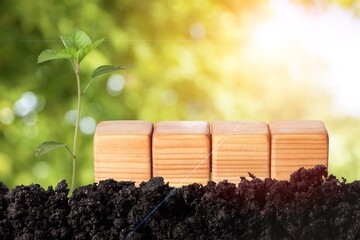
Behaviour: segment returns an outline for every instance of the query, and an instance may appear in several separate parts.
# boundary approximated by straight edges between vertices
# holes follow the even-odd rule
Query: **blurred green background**
[[[194,1],[176,0],[83,0],[35,0],[0,0],[0,180],[10,187],[20,184],[40,183],[44,186],[54,185],[61,179],[71,179],[71,161],[66,150],[55,151],[37,158],[34,153],[37,145],[46,140],[58,140],[72,145],[74,114],[76,103],[76,81],[70,63],[66,60],[37,64],[37,56],[45,48],[61,49],[60,35],[79,29],[85,31],[94,40],[106,36],[106,40],[82,62],[82,81],[85,86],[94,67],[105,64],[136,64],[136,68],[97,78],[84,97],[78,155],[77,186],[93,183],[93,132],[97,123],[104,120],[130,119],[163,120],[246,120],[315,119],[323,120],[328,128],[330,139],[329,171],[339,177],[344,176],[349,182],[360,178],[360,105],[359,91],[360,21],[357,1],[250,1],[227,0],[220,1],[198,0]]]

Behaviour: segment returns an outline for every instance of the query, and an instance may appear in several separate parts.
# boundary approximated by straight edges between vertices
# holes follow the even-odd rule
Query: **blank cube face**
[[[153,127],[151,122],[145,121],[106,121],[100,123],[96,130],[94,140],[94,163],[95,181],[99,181],[111,178],[120,181],[134,181],[138,184],[144,181],[148,181],[151,177],[151,136]]]
[[[300,167],[311,168],[319,164],[327,166],[328,164],[328,134],[324,123],[320,121],[301,120],[297,121],[274,121],[269,123],[269,127],[272,139],[271,150],[271,177],[280,180],[286,180],[290,178],[290,174],[300,168]]]
[[[180,187],[187,184],[196,183],[206,184],[209,180],[210,172],[210,138],[209,123],[202,121],[164,121],[156,124],[154,128],[152,149],[153,163],[153,176],[162,176],[166,182],[173,186]]]
[[[212,179],[217,182],[227,179],[229,182],[239,183],[241,176],[248,177],[248,172],[252,173],[259,178],[266,178],[270,176],[270,139],[268,127],[266,123],[259,121],[217,121],[212,124]]]

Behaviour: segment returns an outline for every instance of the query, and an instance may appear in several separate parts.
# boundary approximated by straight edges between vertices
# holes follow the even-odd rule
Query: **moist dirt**
[[[307,170],[302,168],[292,174],[290,181],[279,181],[272,179],[261,180],[250,174],[251,179],[239,178],[239,184],[237,185],[225,181],[218,183],[210,182],[206,185],[193,184],[178,188],[171,187],[159,176],[137,187],[133,182],[119,182],[108,180],[76,189],[70,198],[67,182],[61,180],[55,188],[49,186],[47,190],[36,184],[25,186],[18,186],[10,190],[0,181],[0,239],[35,239],[39,240],[58,239],[94,240],[109,239],[256,239],[360,239],[360,181],[346,183],[345,179],[339,180],[333,175],[328,176],[325,166],[318,166]]]

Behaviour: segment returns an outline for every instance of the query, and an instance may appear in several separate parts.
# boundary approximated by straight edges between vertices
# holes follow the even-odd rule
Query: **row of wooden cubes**
[[[319,164],[328,165],[328,135],[325,125],[320,121],[298,120],[296,121],[273,121],[268,124],[260,121],[219,121],[211,123],[211,130],[209,123],[205,121],[167,121],[159,122],[154,125],[148,121],[109,121],[101,122],[97,127],[94,139],[94,153],[95,181],[111,178],[118,180],[141,182],[156,176],[161,176],[173,186],[181,186],[186,184],[197,183],[206,184],[209,180],[220,181],[226,179],[232,182],[238,183],[241,176],[248,176],[248,171],[260,178],[266,178],[271,177],[280,180],[288,179],[291,173],[301,167],[309,168]]]

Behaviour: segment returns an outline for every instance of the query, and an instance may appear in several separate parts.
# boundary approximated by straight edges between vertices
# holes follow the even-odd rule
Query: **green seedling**
[[[41,52],[38,58],[38,63],[42,63],[47,61],[61,59],[69,59],[75,73],[77,86],[77,113],[74,133],[72,150],[64,143],[53,141],[46,141],[39,145],[36,151],[37,156],[41,155],[55,149],[62,148],[66,148],[72,158],[72,170],[71,193],[74,189],[75,179],[76,172],[77,148],[76,149],[80,118],[81,106],[81,97],[92,83],[92,79],[103,74],[132,67],[131,65],[125,66],[116,66],[106,65],[96,68],[93,72],[90,80],[83,90],[81,89],[80,70],[80,64],[85,57],[94,49],[106,39],[102,38],[96,41],[92,41],[88,35],[84,31],[76,30],[68,34],[60,37],[65,49],[58,51],[51,49],[47,49]]]

